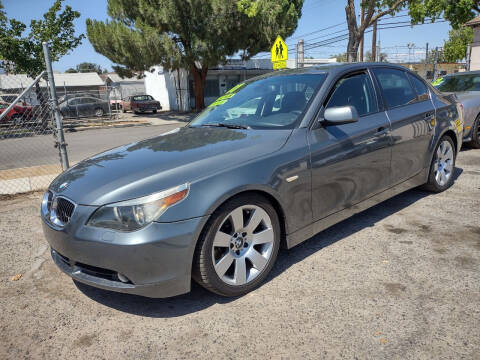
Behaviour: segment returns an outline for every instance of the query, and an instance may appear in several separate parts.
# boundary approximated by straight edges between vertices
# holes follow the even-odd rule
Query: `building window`
[[[219,89],[219,84],[218,79],[207,79],[205,84],[204,93],[204,97],[218,97],[220,96]]]

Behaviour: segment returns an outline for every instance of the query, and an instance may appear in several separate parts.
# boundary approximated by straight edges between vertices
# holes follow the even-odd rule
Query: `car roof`
[[[283,70],[270,72],[247,80],[246,82],[248,82],[264,78],[287,75],[302,74],[326,74],[328,73],[333,74],[342,73],[346,71],[353,71],[367,68],[376,67],[383,67],[394,68],[412,73],[409,69],[400,65],[396,64],[381,62],[360,62],[356,63],[333,63],[322,65],[311,66],[302,68],[292,69],[285,69]]]
[[[480,71],[470,71],[466,72],[460,72],[444,75],[443,77],[461,76],[464,75],[480,75]]]

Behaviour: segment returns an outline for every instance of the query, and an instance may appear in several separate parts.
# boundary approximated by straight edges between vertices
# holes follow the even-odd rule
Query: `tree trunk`
[[[359,56],[359,61],[362,62],[364,61],[364,34],[362,34],[360,45]],[[365,20],[365,10],[362,6],[361,13],[361,24],[362,26]]]
[[[196,111],[200,111],[205,108],[204,97],[204,90],[208,68],[208,66],[202,64],[202,68],[198,69],[194,63],[192,66],[192,72],[194,79],[194,87],[195,103],[195,107]]]
[[[358,58],[358,50],[363,34],[359,32],[358,24],[357,24],[355,8],[354,0],[348,0],[347,5],[345,8],[348,29],[349,31],[349,39],[347,49],[347,62],[356,62]]]
[[[372,40],[371,59],[373,62],[377,61],[377,23],[376,20],[373,24]]]

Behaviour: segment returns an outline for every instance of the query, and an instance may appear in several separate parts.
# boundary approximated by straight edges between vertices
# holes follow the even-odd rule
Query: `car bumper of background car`
[[[143,229],[129,233],[91,227],[84,224],[92,212],[92,207],[78,205],[70,222],[62,229],[55,228],[44,218],[43,227],[45,236],[51,247],[52,258],[60,269],[77,281],[96,287],[108,290],[150,297],[168,297],[190,292],[191,266],[194,249],[204,218],[197,218],[171,223],[152,223]]]

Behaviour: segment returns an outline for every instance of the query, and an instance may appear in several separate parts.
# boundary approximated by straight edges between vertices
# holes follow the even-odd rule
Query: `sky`
[[[299,38],[304,38],[306,51],[305,56],[311,56],[315,58],[326,58],[346,51],[347,40],[332,43],[326,46],[312,48],[316,42],[323,41],[344,34],[347,30],[345,19],[345,0],[306,0],[298,26],[294,34],[285,40],[291,52]],[[412,27],[395,28],[379,30],[377,38],[380,42],[381,51],[387,53],[390,61],[417,61],[424,57],[426,44],[428,42],[430,48],[441,46],[448,37],[449,24],[446,22]],[[22,21],[28,25],[32,19],[40,18],[46,12],[54,0],[2,0],[7,16]],[[111,61],[96,52],[86,37],[82,44],[53,65],[55,71],[63,71],[82,62],[91,62],[99,64],[104,68],[111,70]],[[75,27],[77,34],[86,34],[85,19],[90,18],[100,20],[107,20],[107,0],[67,0],[63,2],[81,13],[81,17],[75,21]],[[382,19],[383,27],[399,26],[391,22],[405,22],[409,20],[408,16],[392,17],[388,16]],[[365,34],[365,51],[371,49],[371,34]],[[265,57],[269,54],[258,54],[257,57]],[[406,45],[410,43],[410,51]],[[323,31],[317,31],[326,28],[330,28]],[[400,14],[406,15],[406,11]]]

